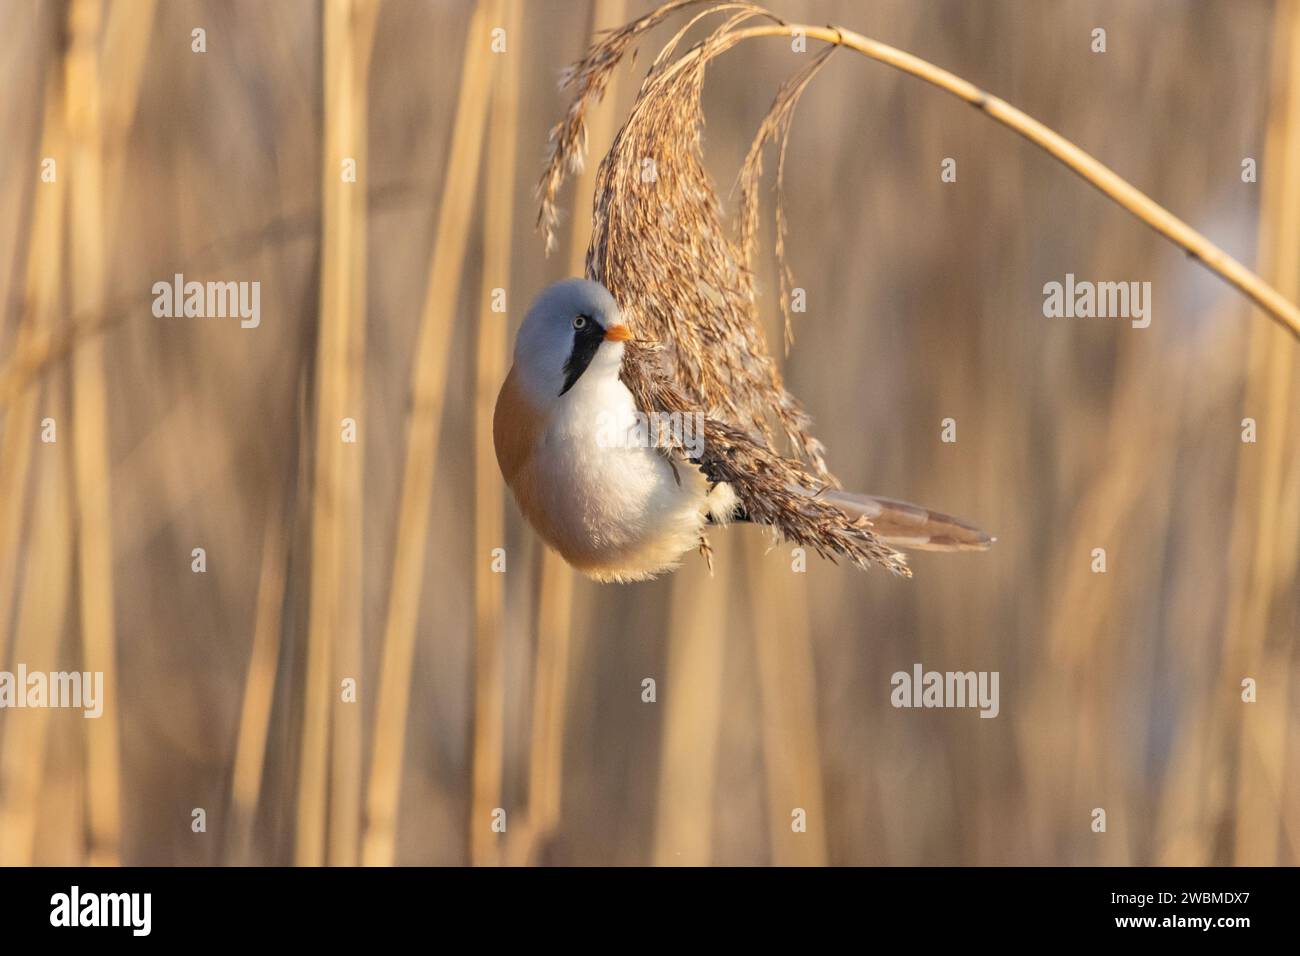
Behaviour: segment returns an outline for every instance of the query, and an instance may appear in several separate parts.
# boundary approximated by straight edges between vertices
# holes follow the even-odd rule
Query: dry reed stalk
[[[77,866],[83,864],[85,851],[85,829],[78,824],[85,819],[85,767],[81,755],[81,735],[84,729],[75,722],[83,719],[73,712],[52,720],[46,742],[45,779],[39,786],[40,802],[32,866]]]
[[[148,53],[157,0],[131,0],[112,4],[105,24],[103,44],[106,51],[112,51],[112,55],[103,57],[101,64],[101,85],[109,94],[102,103],[105,156],[106,210],[108,223],[117,223],[125,191],[120,187],[127,157],[125,142],[137,112],[139,91],[146,66],[150,61]]]
[[[1159,866],[1205,866],[1210,864],[1215,849],[1216,833],[1206,806],[1219,806],[1223,801],[1216,795],[1207,795],[1204,791],[1222,789],[1222,782],[1214,779],[1210,748],[1204,745],[1205,740],[1215,738],[1210,729],[1210,720],[1202,715],[1190,721],[1184,733],[1186,741],[1173,756],[1163,782],[1159,801],[1160,815],[1152,864]]]
[[[563,779],[563,745],[568,696],[567,683],[573,639],[574,576],[572,570],[557,553],[542,545],[538,576],[537,625],[537,646],[533,664],[532,698],[527,793],[527,816],[511,849],[512,861],[518,864],[536,863],[559,822]]]
[[[969,103],[1053,156],[1090,184],[1247,296],[1289,333],[1300,340],[1300,309],[1293,301],[1079,147],[1020,110],[963,79],[911,54],[842,28],[780,23],[737,30],[733,41],[762,37],[802,35],[850,49],[939,87]]]
[[[323,7],[325,133],[322,158],[322,223],[321,310],[316,382],[317,404],[308,654],[295,857],[299,865],[319,865],[327,861],[337,865],[355,865],[359,848],[362,764],[362,720],[360,708],[335,706],[344,679],[361,680],[361,557],[362,459],[359,444],[344,440],[341,431],[346,418],[363,430],[365,291],[365,190],[342,179],[342,161],[355,159],[359,176],[365,176],[366,78],[378,7],[377,0],[334,0]]]
[[[57,443],[42,446],[34,497],[31,548],[26,561],[26,583],[18,610],[14,658],[35,670],[57,668],[59,647],[67,624],[72,564],[71,490],[68,479],[67,444]],[[1,725],[4,746],[0,753],[0,866],[30,866],[36,862],[36,835],[43,802],[43,784],[48,734],[53,713],[48,707],[9,712]],[[62,375],[49,383],[46,409],[62,423],[65,405],[61,398]],[[68,821],[63,822],[67,829],[80,829]]]
[[[825,815],[816,709],[816,678],[808,615],[806,578],[792,576],[779,562],[764,561],[752,548],[748,553],[754,610],[753,630],[760,683],[760,701],[763,724],[764,768],[772,859],[776,865],[822,865],[826,863]],[[775,245],[785,350],[793,343],[792,317],[789,306],[793,280],[783,252],[788,226],[784,212],[784,171],[790,131],[797,102],[835,48],[828,47],[782,85],[753,140],[736,183],[741,195],[739,240],[747,269],[752,269],[758,234],[758,195],[764,147],[770,142],[779,142],[776,181],[776,222]],[[799,834],[792,831],[790,814],[796,806],[804,810],[811,830]]]
[[[352,0],[345,19],[338,20],[335,40],[336,76],[327,68],[327,74],[338,84],[337,151],[324,161],[323,179],[336,202],[341,221],[339,259],[348,267],[346,310],[346,415],[364,428],[367,243],[367,191],[356,183],[344,184],[340,172],[340,156],[354,158],[361,179],[369,168],[367,149],[367,114],[368,78],[380,0]],[[333,687],[340,687],[343,679],[351,678],[361,685],[363,662],[362,644],[364,473],[363,443],[346,446],[341,465],[342,492],[346,502],[340,558],[344,586],[337,595],[341,622],[335,633]],[[332,865],[356,866],[359,860],[362,827],[364,767],[364,710],[356,705],[336,709],[332,729],[329,858]]]
[[[1295,582],[1300,560],[1300,515],[1297,511],[1296,481],[1300,474],[1300,398],[1296,354],[1276,328],[1256,324],[1250,329],[1243,416],[1258,420],[1258,444],[1240,444],[1230,546],[1232,572],[1225,638],[1225,670],[1231,685],[1223,688],[1223,726],[1235,728],[1236,793],[1233,808],[1235,827],[1232,862],[1237,865],[1278,865],[1285,810],[1288,714],[1295,712],[1290,697],[1292,642],[1285,636],[1296,611]],[[1286,297],[1300,297],[1300,2],[1287,2],[1277,5],[1272,89],[1264,162],[1274,173],[1263,180],[1259,242],[1261,270]],[[1240,699],[1239,681],[1248,676],[1258,683],[1257,702],[1246,706]],[[1300,858],[1300,833],[1287,831],[1293,857]]]
[[[22,392],[4,420],[5,428],[0,443],[0,667],[8,660],[10,618],[14,602],[25,509],[28,501],[27,484],[32,451],[39,425],[37,413],[38,389]],[[53,325],[59,302],[62,273],[66,190],[61,185],[37,184],[25,281],[27,308],[20,319],[16,348],[23,351],[43,328]],[[41,156],[62,156],[64,146],[62,88],[56,72],[48,77],[43,119]]]
[[[288,531],[284,501],[287,492],[273,493],[266,519],[252,644],[233,763],[230,835],[227,844],[230,861],[240,865],[251,865],[252,834],[264,771],[266,746],[272,711],[281,640],[282,614],[287,583]],[[305,461],[304,449],[299,448],[300,460]]]
[[[87,727],[89,843],[88,860],[91,865],[117,865],[120,859],[121,809],[119,733],[120,712],[116,690],[116,659],[111,496],[103,341],[84,344],[73,356],[73,398],[72,421],[78,535],[81,626],[85,670],[104,673],[104,715]],[[98,53],[101,36],[101,3],[97,0],[75,0],[69,13],[69,44],[65,62],[66,117],[70,157],[70,266],[73,311],[96,311],[103,307],[106,271],[103,131]]]
[[[752,540],[745,549],[753,617],[751,623],[759,681],[766,808],[772,863],[779,866],[823,866],[827,864],[826,813],[820,757],[822,750],[817,721],[817,688],[806,575],[792,575],[784,562],[766,560],[765,550]],[[776,258],[778,264],[786,347],[793,341],[788,299],[791,282],[784,258],[783,174],[791,120],[800,95],[820,69],[831,47],[783,85],[752,143],[740,175],[742,238],[747,263],[751,263],[757,243],[758,184],[761,176],[763,145],[778,139]],[[807,831],[793,831],[791,812],[797,807],[806,812]]]
[[[493,313],[491,306],[495,288],[509,289],[516,162],[520,52],[517,45],[500,58],[493,82],[484,205],[484,262],[477,333],[474,452],[475,456],[475,540],[473,574],[475,590],[474,705],[469,854],[474,866],[500,863],[502,837],[490,828],[491,816],[502,800],[504,745],[504,663],[502,649],[504,575],[490,568],[492,551],[505,545],[505,509],[504,486],[494,452],[492,423],[496,396],[506,373],[507,313]],[[500,23],[509,42],[516,42],[520,34],[520,0],[501,0]]]
[[[1103,472],[1088,487],[1055,554],[1047,591],[1057,597],[1045,612],[1044,652],[1052,677],[1036,685],[1021,733],[1021,746],[1032,754],[1024,760],[1031,807],[1102,806],[1107,809],[1108,838],[1097,845],[1098,865],[1131,865],[1132,783],[1106,746],[1124,731],[1110,727],[1108,682],[1113,674],[1133,672],[1126,655],[1132,645],[1115,629],[1128,605],[1157,586],[1142,574],[1159,575],[1162,565],[1158,557],[1167,538],[1170,501],[1158,491],[1174,482],[1181,410],[1176,404],[1169,414],[1153,417],[1149,412],[1172,385],[1179,392],[1190,377],[1191,357],[1183,352],[1171,358],[1130,348],[1123,351],[1112,396]],[[1124,573],[1092,574],[1090,555],[1093,547],[1105,547],[1110,563],[1123,562]],[[1176,378],[1160,381],[1158,394],[1148,362],[1174,370]]]
[[[477,185],[491,78],[492,55],[489,48],[489,30],[495,19],[493,0],[479,0],[467,31],[461,82],[426,291],[412,367],[402,487],[381,662],[372,762],[367,791],[363,863],[367,865],[392,865],[396,855],[397,812],[400,793],[415,634],[426,549],[449,354],[446,346],[456,310]]]
[[[533,694],[529,754],[527,821],[518,844],[517,863],[537,863],[559,822],[563,779],[563,744],[568,695],[567,684],[571,656],[574,588],[573,572],[558,554],[541,544],[542,556],[538,581],[537,638],[532,689]]]
[[[681,568],[673,577],[670,613],[667,677],[659,687],[664,699],[664,723],[652,865],[702,866],[711,863],[718,742],[722,708],[731,561],[720,561],[714,572],[698,564]]]
[[[76,112],[78,125],[70,166],[77,199],[89,203],[87,210],[74,209],[75,223],[93,231],[74,247],[75,261],[88,264],[86,275],[76,275],[74,302],[97,307],[102,296],[102,201],[105,180],[98,178],[105,158],[118,159],[118,142],[129,128],[137,105],[139,74],[107,67],[101,72],[93,44],[97,41],[98,9],[74,10],[77,49],[68,52],[66,87],[51,74],[43,123],[42,156],[64,155],[64,129]],[[52,326],[62,272],[65,185],[58,183],[38,186],[33,225],[33,253],[28,263],[28,310],[21,321],[16,353],[21,356],[41,343]],[[21,393],[9,416],[0,458],[0,499],[7,503],[0,544],[0,661],[4,661],[21,521],[18,509],[23,506],[37,394]],[[47,567],[40,580],[55,582],[40,611],[20,613],[21,629],[33,628],[33,642],[25,645],[24,658],[54,660],[63,625],[63,611],[54,608],[66,602],[67,554],[59,554],[61,532],[68,532],[65,514],[44,513],[53,541],[37,548],[34,567]],[[116,723],[111,719],[89,741],[90,784],[105,803],[92,814],[92,862],[115,863],[119,837]],[[107,594],[109,618],[86,631],[87,657],[106,665],[106,689],[112,687],[111,566],[104,567],[112,548],[107,535],[107,488],[102,499],[90,502],[101,526],[85,530],[82,575],[110,573],[90,591],[99,611]],[[152,3],[141,9],[113,8],[104,30],[103,57],[109,64],[133,56],[147,45],[152,19]],[[92,431],[106,426],[92,417],[83,430],[73,423],[82,477],[106,466],[105,436]],[[16,761],[25,750],[33,757],[28,770],[36,794],[40,787],[44,723],[12,754]],[[102,405],[102,372],[77,383],[79,402]],[[106,178],[109,193],[117,193],[121,164]],[[62,495],[64,474],[60,463],[52,480]],[[114,105],[100,113],[99,93]],[[57,413],[50,415],[65,429],[69,420]],[[82,104],[88,88],[95,99]],[[35,807],[30,810],[30,824],[35,827]],[[91,175],[82,182],[77,177],[88,170]],[[58,405],[57,393],[51,393],[51,405]]]
[[[1155,851],[1151,863],[1162,866],[1205,866],[1223,862],[1231,848],[1227,839],[1232,835],[1225,823],[1233,794],[1233,743],[1238,727],[1223,723],[1234,716],[1224,711],[1233,703],[1240,708],[1239,691],[1231,682],[1233,664],[1224,657],[1225,644],[1219,620],[1207,621],[1204,602],[1196,600],[1206,581],[1224,574],[1225,562],[1223,548],[1204,548],[1195,555],[1198,564],[1180,576],[1183,594],[1173,592],[1167,601],[1168,619],[1163,629],[1185,643],[1185,648],[1174,648],[1195,675],[1201,706],[1189,708],[1161,781]]]
[[[759,678],[767,817],[773,864],[780,866],[823,866],[827,863],[826,815],[820,758],[822,752],[817,725],[817,684],[809,618],[806,576],[793,574],[783,562],[769,560],[751,544],[747,551],[751,588],[752,624]],[[793,832],[791,813],[796,807],[806,811],[807,832]]]

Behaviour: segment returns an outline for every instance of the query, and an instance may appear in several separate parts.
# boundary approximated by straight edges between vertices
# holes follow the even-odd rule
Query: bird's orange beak
[[[603,337],[605,341],[623,342],[631,340],[633,337],[631,332],[626,325],[616,325],[608,327]]]

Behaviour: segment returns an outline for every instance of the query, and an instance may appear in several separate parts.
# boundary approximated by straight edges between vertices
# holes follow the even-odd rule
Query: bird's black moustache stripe
[[[574,330],[574,338],[572,350],[564,366],[565,380],[559,395],[564,394],[572,387],[587,368],[593,359],[604,338],[605,330],[594,319],[584,316],[586,322],[583,328]]]

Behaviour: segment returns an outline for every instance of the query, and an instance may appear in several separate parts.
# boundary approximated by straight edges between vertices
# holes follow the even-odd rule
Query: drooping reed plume
[[[752,519],[770,525],[789,541],[812,548],[825,557],[844,556],[862,568],[876,563],[898,574],[910,575],[903,556],[883,543],[868,525],[803,492],[836,485],[802,405],[787,391],[761,331],[751,261],[755,240],[762,146],[778,136],[783,145],[795,105],[831,49],[819,55],[780,90],[757,135],[741,175],[742,215],[739,230],[727,229],[715,189],[703,167],[701,95],[707,64],[743,38],[739,28],[757,18],[776,19],[749,3],[727,3],[695,15],[660,52],[597,174],[587,275],[605,284],[618,300],[639,341],[629,346],[623,378],[642,409],[674,413],[705,412],[704,451],[697,462],[712,481],[731,483]],[[579,168],[585,144],[584,112],[601,95],[611,73],[641,34],[671,14],[700,0],[676,0],[602,38],[570,72],[565,81],[576,93],[565,119],[552,130],[550,158],[540,185],[540,222],[551,245],[557,220],[556,197],[567,173]],[[686,32],[706,15],[722,11],[732,14],[705,39],[678,58],[673,56]],[[726,348],[750,357],[742,363],[719,363],[709,356]],[[782,433],[793,451],[790,457],[777,452],[777,435]]]

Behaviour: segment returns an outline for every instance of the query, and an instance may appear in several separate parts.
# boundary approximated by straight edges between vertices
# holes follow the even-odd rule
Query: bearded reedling
[[[670,0],[641,18],[601,36],[563,78],[574,98],[550,136],[550,152],[539,186],[539,223],[551,249],[559,217],[557,195],[566,177],[581,167],[586,147],[586,111],[603,95],[612,72],[645,33],[682,9],[702,7],[655,57],[628,115],[596,172],[586,280],[568,279],[543,290],[525,317],[494,415],[494,445],[504,477],[530,524],[574,567],[601,581],[641,580],[672,569],[692,547],[710,558],[705,527],[743,520],[771,528],[781,538],[830,558],[910,576],[905,557],[894,546],[935,550],[985,550],[993,539],[962,521],[905,503],[840,491],[802,405],[787,389],[767,347],[758,312],[752,262],[757,240],[758,189],[764,145],[778,142],[776,242],[787,347],[791,341],[790,278],[784,267],[785,217],[781,199],[786,146],[795,104],[836,47],[807,58],[779,90],[739,172],[738,233],[723,226],[720,202],[702,162],[702,90],[706,65],[744,38],[748,24],[781,22],[753,3]],[[690,443],[670,429],[652,442],[639,440],[635,422],[661,419],[702,423]],[[723,13],[722,24],[683,52],[679,45],[692,26]],[[783,437],[791,454],[776,450]]]
[[[494,442],[499,466],[521,509],[536,531],[576,569],[600,581],[638,581],[675,568],[685,552],[704,546],[705,525],[749,520],[781,526],[767,518],[767,508],[752,508],[754,489],[772,479],[763,473],[735,482],[736,457],[725,446],[745,444],[740,430],[689,457],[684,443],[647,442],[638,426],[655,409],[642,407],[624,380],[629,373],[652,379],[663,392],[689,391],[690,382],[675,383],[665,378],[652,350],[638,348],[618,306],[604,285],[572,278],[550,286],[537,297],[520,328],[511,369],[499,394],[494,417]],[[947,551],[986,550],[994,539],[960,520],[910,504],[828,488],[814,489],[794,463],[787,462],[794,477],[767,505],[776,509],[826,509],[837,514],[846,546],[838,547],[835,535],[826,538],[828,548],[857,560],[862,554],[903,573],[902,557],[888,546]],[[715,351],[718,362],[745,361],[744,352],[719,346]],[[737,495],[736,482],[748,489],[747,496]]]

